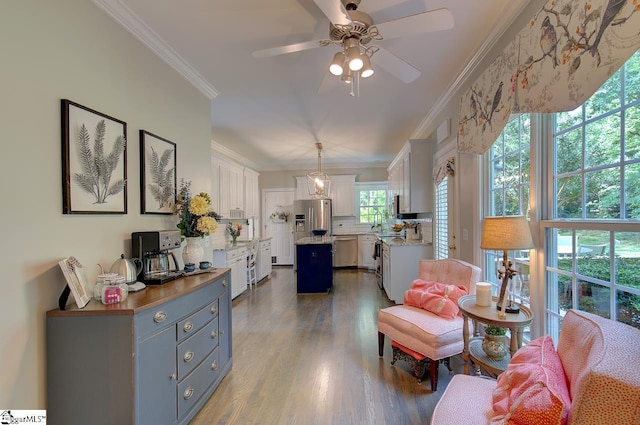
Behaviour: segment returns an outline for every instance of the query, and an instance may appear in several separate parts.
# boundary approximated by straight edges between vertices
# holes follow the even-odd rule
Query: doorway
[[[263,189],[263,196],[263,237],[268,238],[272,238],[272,265],[293,265],[294,260],[293,229],[293,224],[294,220],[293,213],[294,189]],[[279,208],[283,209],[289,214],[285,221],[272,219],[271,214]]]

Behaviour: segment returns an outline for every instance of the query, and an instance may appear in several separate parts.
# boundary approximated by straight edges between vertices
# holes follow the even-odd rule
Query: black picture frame
[[[63,214],[127,214],[127,126],[125,122],[66,99],[61,99],[61,125]]]
[[[177,147],[175,143],[145,130],[140,130],[140,172],[141,214],[173,214],[177,195]]]

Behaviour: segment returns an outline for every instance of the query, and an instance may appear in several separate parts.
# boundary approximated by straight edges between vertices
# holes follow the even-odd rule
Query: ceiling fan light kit
[[[346,59],[345,57],[345,53],[342,51],[340,51],[335,54],[333,59],[330,65],[329,69],[331,73],[332,74],[336,76],[341,76],[343,73],[343,65]]]
[[[335,54],[329,66],[331,75],[340,76],[341,80],[351,85],[350,95],[355,96],[354,90],[359,94],[359,77],[368,78],[374,74],[372,62],[405,83],[411,83],[421,76],[421,72],[407,62],[380,46],[371,44],[372,40],[383,40],[381,33],[385,33],[385,39],[392,39],[427,32],[447,30],[453,28],[453,16],[448,8],[428,10],[402,17],[374,23],[374,19],[368,14],[357,9],[361,0],[313,0],[329,20],[329,39],[325,39],[254,51],[254,57],[264,57],[290,53],[334,44],[340,46],[341,50]],[[379,55],[372,57],[380,51]]]

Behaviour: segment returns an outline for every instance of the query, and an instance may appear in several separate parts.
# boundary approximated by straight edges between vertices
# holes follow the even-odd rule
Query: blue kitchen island
[[[333,250],[334,238],[330,236],[315,236],[298,239],[295,243],[296,247],[297,265],[296,277],[297,289],[297,293],[326,293],[330,292],[333,286]]]

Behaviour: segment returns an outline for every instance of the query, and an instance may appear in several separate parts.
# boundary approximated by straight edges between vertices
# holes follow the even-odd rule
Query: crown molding
[[[211,143],[211,149],[213,154],[223,155],[225,157],[245,167],[251,168],[256,171],[261,171],[259,165],[251,161],[249,161],[244,157],[240,156],[239,154],[224,146],[212,140]]]
[[[185,60],[148,26],[130,9],[123,4],[118,0],[93,0],[93,2],[155,53],[166,62],[182,76],[208,98],[211,100],[218,96],[219,92],[201,75]]]
[[[437,117],[444,109],[448,103],[452,100],[454,95],[469,79],[481,62],[506,31],[523,11],[528,4],[528,0],[521,0],[517,2],[510,2],[510,6],[499,23],[472,56],[466,65],[436,102],[432,108],[412,134],[410,138],[423,138],[429,136],[424,133],[434,124]],[[455,128],[457,133],[457,123],[452,123],[452,129]]]

